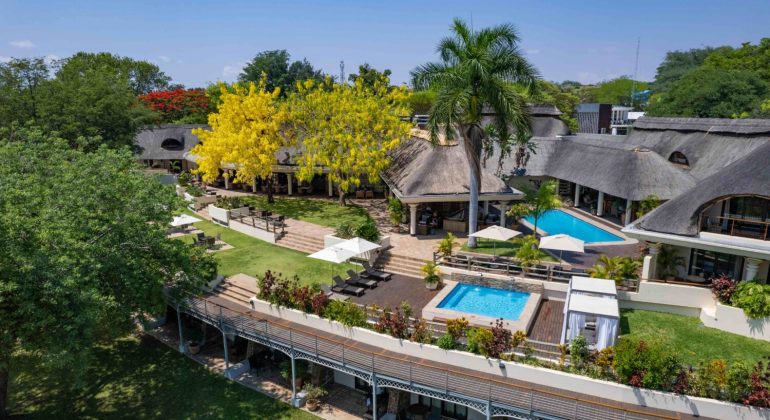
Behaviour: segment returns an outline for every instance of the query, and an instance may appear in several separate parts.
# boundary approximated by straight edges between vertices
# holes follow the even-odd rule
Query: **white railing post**
[[[182,354],[187,352],[187,348],[184,341],[183,327],[182,322],[180,308],[180,307],[177,303],[176,307],[179,335],[179,350]]]

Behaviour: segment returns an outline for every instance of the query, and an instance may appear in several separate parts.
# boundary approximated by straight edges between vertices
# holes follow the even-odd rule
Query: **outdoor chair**
[[[343,301],[349,300],[349,297],[338,293],[335,293],[329,285],[324,284],[320,286],[321,290],[329,299]]]
[[[205,233],[201,232],[198,232],[197,235],[197,239],[198,241],[202,241],[206,239]]]
[[[360,296],[364,294],[365,290],[364,288],[351,285],[348,284],[344,281],[338,276],[334,276],[333,280],[335,284],[332,288],[332,291],[339,293],[343,293],[355,295]]]
[[[360,277],[358,273],[351,269],[347,269],[347,273],[350,278],[349,283],[372,289],[377,287],[377,281],[373,279],[365,279]]]
[[[365,193],[365,195],[367,199],[371,199],[374,198],[374,192],[371,190],[366,190]]]
[[[390,281],[392,274],[382,271],[376,270],[370,266],[370,264],[366,261],[361,262],[365,270],[361,274],[371,278],[377,279],[381,281]]]

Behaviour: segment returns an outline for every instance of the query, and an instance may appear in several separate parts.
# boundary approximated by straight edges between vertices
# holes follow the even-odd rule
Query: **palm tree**
[[[528,208],[525,215],[533,217],[533,234],[537,233],[538,222],[545,212],[562,207],[562,204],[558,194],[558,185],[557,181],[547,181],[542,183],[538,189],[530,188],[523,188],[524,196],[524,205]],[[515,211],[515,207],[512,207],[511,211]]]
[[[417,89],[430,88],[438,92],[430,113],[428,124],[433,144],[438,143],[439,133],[443,132],[447,139],[453,139],[459,131],[469,163],[470,180],[469,233],[476,232],[479,194],[481,179],[481,150],[485,135],[481,120],[485,113],[493,114],[492,122],[497,128],[498,138],[508,138],[510,131],[531,132],[531,119],[524,96],[514,86],[519,85],[529,92],[534,92],[539,75],[537,71],[523,56],[518,47],[520,39],[513,25],[505,24],[477,31],[471,30],[463,20],[455,19],[452,26],[453,35],[442,39],[437,48],[441,61],[422,65],[412,72],[412,84]],[[476,238],[469,237],[468,247],[476,247]]]

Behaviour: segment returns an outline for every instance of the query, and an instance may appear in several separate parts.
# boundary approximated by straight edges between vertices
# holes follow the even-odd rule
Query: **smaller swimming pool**
[[[538,229],[544,231],[549,235],[564,234],[582,240],[586,243],[607,242],[616,242],[623,241],[623,239],[589,223],[561,210],[548,210],[538,219]],[[530,224],[534,224],[534,218],[530,216],[524,217]]]
[[[495,318],[502,318],[508,320],[518,320],[530,296],[531,293],[506,290],[475,285],[459,283],[454,288],[440,303],[437,307],[440,308]]]

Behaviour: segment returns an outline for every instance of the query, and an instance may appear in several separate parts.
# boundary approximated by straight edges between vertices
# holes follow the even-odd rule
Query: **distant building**
[[[602,134],[623,135],[628,134],[628,130],[635,120],[644,115],[644,112],[634,112],[632,107],[616,105],[593,103],[578,104],[577,112],[579,129],[578,133],[585,134]]]

